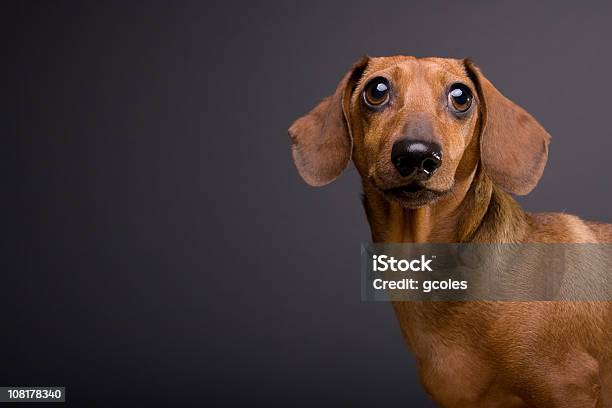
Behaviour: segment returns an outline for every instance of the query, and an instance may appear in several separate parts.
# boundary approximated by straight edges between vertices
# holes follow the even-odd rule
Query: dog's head
[[[466,176],[479,161],[492,181],[509,193],[525,195],[534,188],[541,176],[546,163],[549,135],[532,116],[502,95],[469,60],[403,57],[363,58],[342,78],[334,94],[325,99],[309,113],[295,122],[289,129],[294,160],[300,174],[309,185],[320,186],[333,181],[343,170],[352,158],[362,178],[389,199],[411,208],[427,205],[451,190],[458,179]]]

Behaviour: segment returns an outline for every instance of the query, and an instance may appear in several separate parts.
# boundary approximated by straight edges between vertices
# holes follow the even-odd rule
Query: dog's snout
[[[442,153],[439,145],[431,142],[406,139],[402,139],[394,143],[391,154],[391,161],[402,177],[406,177],[415,173],[422,178],[429,178],[439,168],[442,162]]]

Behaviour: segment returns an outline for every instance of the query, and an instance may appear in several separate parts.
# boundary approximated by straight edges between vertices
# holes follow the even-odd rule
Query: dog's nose
[[[422,178],[429,178],[439,168],[442,162],[442,154],[440,146],[435,143],[423,141],[418,141],[406,139],[402,139],[394,143],[391,154],[391,159],[393,164],[400,174],[404,177],[408,176],[414,173]]]

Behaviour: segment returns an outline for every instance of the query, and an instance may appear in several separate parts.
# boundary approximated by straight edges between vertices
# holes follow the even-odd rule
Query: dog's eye
[[[390,89],[389,83],[386,79],[381,77],[377,77],[370,81],[366,86],[363,92],[363,99],[366,105],[371,108],[378,108],[386,104],[390,99],[389,95]]]
[[[462,113],[467,111],[470,107],[472,103],[473,98],[470,89],[466,86],[460,83],[457,83],[452,85],[448,94],[449,105],[457,112]]]

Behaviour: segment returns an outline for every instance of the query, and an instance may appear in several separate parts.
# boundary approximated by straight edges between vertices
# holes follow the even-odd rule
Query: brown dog
[[[525,214],[510,194],[526,195],[535,187],[545,168],[550,137],[532,116],[503,96],[470,60],[401,57],[365,58],[356,63],[340,82],[334,94],[325,99],[307,115],[297,120],[289,130],[295,164],[306,182],[314,186],[326,185],[337,177],[352,159],[362,178],[365,207],[374,242],[491,243],[593,243],[612,242],[612,225],[586,222],[567,214]],[[420,377],[429,394],[443,407],[612,407],[612,302],[496,302],[394,302],[394,308],[409,347],[416,356]]]

